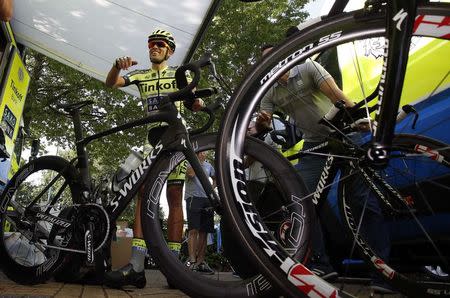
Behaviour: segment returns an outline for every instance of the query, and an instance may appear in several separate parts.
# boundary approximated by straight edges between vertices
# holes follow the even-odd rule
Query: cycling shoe
[[[112,271],[105,273],[105,277],[104,282],[106,286],[113,288],[120,288],[128,285],[132,285],[138,288],[145,288],[146,282],[145,271],[136,272],[131,264],[127,264],[127,265],[123,267],[116,271]]]

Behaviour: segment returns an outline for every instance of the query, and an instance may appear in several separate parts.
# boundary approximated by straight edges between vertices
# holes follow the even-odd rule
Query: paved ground
[[[100,286],[67,284],[50,281],[44,284],[32,286],[25,286],[19,285],[11,281],[0,271],[0,297],[83,297],[87,298],[106,297],[139,297],[143,296],[150,297],[164,297],[168,298],[183,297],[189,297],[178,290],[169,289],[167,285],[165,277],[157,270],[146,270],[147,286],[143,289],[130,288],[129,290],[115,290]]]
[[[178,290],[169,289],[167,285],[165,277],[157,270],[146,270],[147,286],[143,289],[138,289],[132,288],[124,290],[116,290],[101,286],[79,285],[59,283],[52,281],[40,285],[30,286],[25,286],[19,285],[11,281],[0,271],[0,297],[77,297],[94,298],[99,297],[103,298],[124,297],[161,297],[165,298],[184,297],[189,297]],[[405,296],[399,295],[373,295],[367,286],[359,284],[355,284],[351,286],[346,285],[346,290],[357,297],[374,297],[399,298]],[[339,283],[335,285],[339,288]]]

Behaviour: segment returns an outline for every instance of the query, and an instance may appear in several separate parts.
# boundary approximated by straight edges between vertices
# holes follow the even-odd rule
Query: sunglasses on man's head
[[[148,44],[148,48],[150,49],[154,47],[155,45],[159,48],[167,47],[167,48],[169,47],[167,43],[163,41],[149,41]]]

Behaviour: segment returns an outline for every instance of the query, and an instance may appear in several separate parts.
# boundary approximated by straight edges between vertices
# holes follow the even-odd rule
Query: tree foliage
[[[203,40],[196,52],[193,59],[198,59],[206,52],[211,52],[219,75],[223,77],[230,89],[234,90],[245,75],[260,57],[260,47],[265,44],[278,44],[284,40],[287,29],[292,26],[296,26],[305,20],[308,15],[303,9],[308,0],[281,0],[263,1],[251,3],[245,3],[235,0],[223,0],[205,35]],[[225,94],[223,88],[220,95],[225,102],[231,98]],[[202,79],[201,84],[211,84],[211,77],[207,82]],[[218,123],[215,124],[214,131],[218,131]],[[219,111],[218,118],[222,115]]]
[[[56,105],[91,100],[95,103],[83,109],[83,126],[86,134],[92,134],[136,118],[136,115],[144,115],[139,105],[140,100],[123,92],[107,88],[103,83],[40,54],[30,51],[27,56],[27,65],[32,78],[23,115],[25,128],[30,138],[44,139],[57,146],[74,150],[74,137],[73,126],[70,118],[62,114],[55,109]],[[91,169],[96,173],[105,173],[117,168],[118,162],[126,156],[132,146],[141,146],[145,138],[145,129],[138,130],[134,129],[123,133],[116,134],[92,143],[89,147],[90,155],[96,166]]]
[[[214,57],[217,64],[217,68],[221,75],[228,80],[233,89],[241,80],[250,67],[255,63],[260,56],[260,47],[267,43],[276,44],[282,41],[285,37],[286,30],[292,26],[296,26],[304,20],[308,15],[303,9],[308,0],[277,0],[246,3],[234,0],[223,0],[221,5],[212,21],[203,41],[198,50],[196,57],[200,56],[206,51],[212,51]]]

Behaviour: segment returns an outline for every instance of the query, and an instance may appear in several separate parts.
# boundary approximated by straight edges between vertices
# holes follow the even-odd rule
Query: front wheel
[[[70,226],[71,206],[79,200],[79,189],[76,184],[77,176],[77,171],[68,161],[56,156],[45,156],[36,159],[27,164],[18,171],[9,182],[0,199],[0,257],[4,273],[15,282],[23,284],[34,284],[43,282],[52,276],[53,272],[61,266],[67,253],[54,247],[58,246],[63,247],[68,245],[72,236]]]
[[[246,255],[239,241],[234,238],[234,233],[238,227],[230,226],[228,219],[215,214],[215,222],[217,229],[220,225],[221,233],[216,234],[214,244],[208,249],[207,260],[209,264],[215,270],[214,274],[208,275],[190,270],[183,262],[185,257],[182,252],[180,258],[168,249],[163,230],[166,228],[167,211],[162,208],[165,203],[160,197],[165,183],[169,174],[185,158],[181,151],[158,158],[154,165],[155,170],[151,172],[147,181],[153,181],[146,185],[142,210],[143,230],[149,252],[155,259],[171,285],[176,286],[192,297],[249,297],[264,296],[273,297],[277,294],[275,290],[252,262],[250,256]],[[282,156],[265,143],[256,139],[250,138],[246,142],[245,150],[248,167],[240,175],[246,176],[251,181],[252,189],[247,193],[257,205],[259,210],[263,216],[263,222],[268,225],[272,234],[276,236],[293,257],[301,261],[305,259],[308,247],[309,227],[305,219],[309,211],[308,206],[297,200],[303,190],[296,172]],[[206,151],[208,158],[214,159],[217,134],[208,134],[193,137],[191,141],[196,152]],[[221,236],[222,248],[217,238]]]

